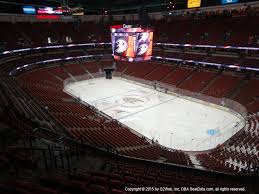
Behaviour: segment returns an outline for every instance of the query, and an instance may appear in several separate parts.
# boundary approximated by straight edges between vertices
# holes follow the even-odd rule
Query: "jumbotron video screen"
[[[151,59],[153,43],[153,31],[150,29],[143,29],[139,27],[133,27],[126,25],[120,26],[111,26],[111,31],[112,45],[113,55],[115,60],[134,61],[138,61],[149,60]]]

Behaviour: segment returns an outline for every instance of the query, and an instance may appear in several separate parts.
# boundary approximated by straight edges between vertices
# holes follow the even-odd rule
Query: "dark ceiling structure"
[[[101,13],[104,10],[115,12],[115,13],[120,11],[127,10],[135,10],[132,12],[136,12],[140,9],[145,9],[149,12],[162,11],[170,11],[178,9],[185,9],[187,6],[187,0],[0,0],[0,12],[8,13],[8,12],[12,13],[16,13],[20,11],[22,5],[42,6],[46,6],[57,7],[63,5],[67,5],[71,7],[77,7],[79,6],[84,8],[85,12],[97,11],[97,13]],[[202,0],[201,6],[204,7],[211,6],[220,5],[221,0]],[[240,3],[244,3],[253,1],[257,0],[239,0]]]
[[[18,11],[22,5],[41,6],[46,6],[57,7],[63,5],[67,5],[70,7],[83,7],[86,12],[89,11],[101,11],[105,10],[110,11],[114,11],[127,10],[134,9],[135,11],[140,9],[147,8],[159,8],[159,12],[160,11],[164,9],[178,5],[184,5],[185,1],[188,1],[186,0],[4,0],[0,0],[0,12],[2,11],[7,12],[7,10],[11,11],[15,10]]]
[[[104,8],[109,9],[124,8],[124,9],[138,6],[139,7],[150,5],[159,5],[168,4],[171,2],[177,3],[182,3],[186,0],[7,0],[3,1],[0,1],[0,2],[4,3],[19,4],[36,5],[47,6],[59,6],[62,4],[67,4],[70,6],[81,6],[85,8],[85,9],[89,8],[90,9],[100,9]]]

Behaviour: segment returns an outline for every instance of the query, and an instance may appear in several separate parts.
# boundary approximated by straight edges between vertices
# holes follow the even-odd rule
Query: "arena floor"
[[[84,81],[76,82],[66,86],[65,91],[80,98],[85,102],[94,106],[98,109],[131,128],[151,139],[157,140],[160,144],[170,148],[188,151],[199,151],[211,149],[224,142],[228,139],[244,126],[244,122],[234,114],[217,108],[172,95],[163,93],[128,81],[120,78],[113,78],[111,81],[103,78],[97,78]]]

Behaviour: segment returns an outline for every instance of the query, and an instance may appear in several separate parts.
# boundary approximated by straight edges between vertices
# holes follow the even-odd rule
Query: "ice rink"
[[[64,88],[66,92],[78,97],[83,101],[91,105],[138,132],[151,139],[157,140],[160,144],[170,148],[191,151],[199,151],[214,148],[228,139],[244,126],[244,122],[233,113],[214,107],[196,102],[191,100],[160,92],[154,89],[142,86],[120,78],[114,78],[110,80],[103,78],[94,79],[72,83]]]

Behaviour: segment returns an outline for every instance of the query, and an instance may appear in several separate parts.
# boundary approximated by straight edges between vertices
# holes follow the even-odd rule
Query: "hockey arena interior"
[[[250,0],[89,0],[0,0],[0,188],[0,194],[99,194],[160,193],[180,194],[191,193],[259,193],[259,1]]]

